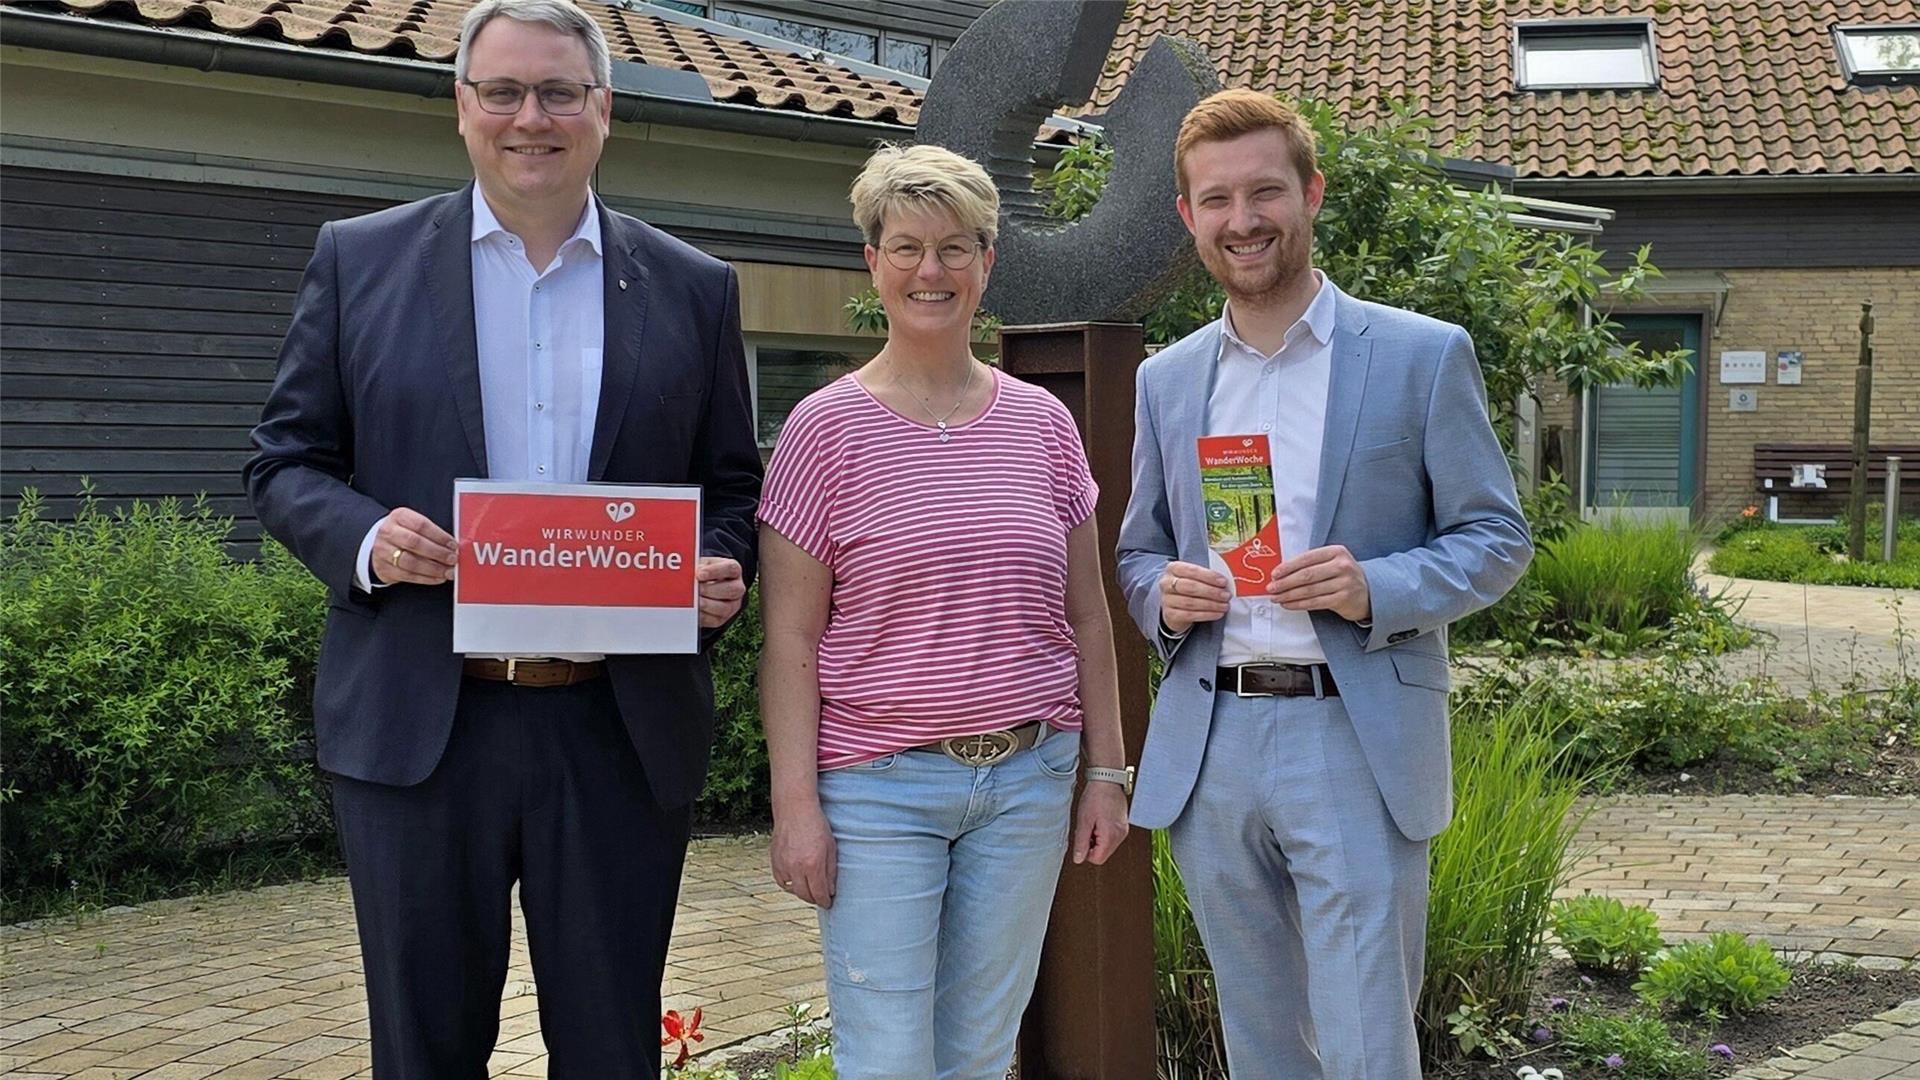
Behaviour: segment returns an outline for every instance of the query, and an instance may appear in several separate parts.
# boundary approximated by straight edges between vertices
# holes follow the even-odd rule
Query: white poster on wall
[[[1777,354],[1777,383],[1782,386],[1802,384],[1803,356],[1802,351],[1782,351]]]
[[[1725,384],[1765,384],[1767,356],[1766,351],[1729,350],[1720,353],[1720,383]]]

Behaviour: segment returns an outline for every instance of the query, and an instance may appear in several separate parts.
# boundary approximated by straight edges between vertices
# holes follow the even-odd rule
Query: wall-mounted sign
[[[1725,384],[1765,384],[1767,356],[1766,351],[1723,351],[1720,355],[1720,383]]]
[[[1802,351],[1782,351],[1777,354],[1777,384],[1782,385],[1800,385],[1802,381],[1803,355]]]
[[[1729,402],[1728,409],[1732,412],[1757,412],[1757,390],[1745,388],[1734,388],[1729,391]]]

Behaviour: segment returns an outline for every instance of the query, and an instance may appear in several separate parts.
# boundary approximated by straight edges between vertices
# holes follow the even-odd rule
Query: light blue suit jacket
[[[1519,507],[1510,467],[1489,423],[1483,379],[1469,338],[1462,328],[1411,312],[1355,299],[1336,289],[1336,321],[1312,546],[1345,545],[1362,566],[1371,592],[1372,627],[1365,629],[1328,611],[1312,612],[1314,626],[1384,801],[1402,833],[1415,841],[1444,829],[1452,810],[1446,629],[1448,624],[1497,600],[1519,579],[1533,553],[1529,530]],[[1181,814],[1194,787],[1210,728],[1223,624],[1202,623],[1169,649],[1161,637],[1159,580],[1169,560],[1208,564],[1196,442],[1206,432],[1206,413],[1223,330],[1218,320],[1146,360],[1138,372],[1132,494],[1118,540],[1119,577],[1132,618],[1167,661],[1140,766],[1131,819],[1142,827],[1165,828]]]

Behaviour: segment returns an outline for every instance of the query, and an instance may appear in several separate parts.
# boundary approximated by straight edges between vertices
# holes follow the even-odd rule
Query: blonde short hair
[[[885,145],[871,156],[853,183],[849,196],[855,222],[869,245],[879,245],[889,215],[927,209],[945,211],[989,248],[997,236],[1000,197],[990,177],[979,164],[951,150],[935,145]]]
[[[1289,156],[1303,184],[1308,182],[1317,169],[1316,138],[1310,126],[1295,108],[1271,95],[1245,88],[1230,88],[1211,95],[1193,107],[1182,121],[1175,142],[1175,165],[1178,190],[1184,196],[1189,190],[1184,165],[1191,148],[1199,143],[1229,141],[1244,135],[1271,129],[1280,130],[1288,147]]]

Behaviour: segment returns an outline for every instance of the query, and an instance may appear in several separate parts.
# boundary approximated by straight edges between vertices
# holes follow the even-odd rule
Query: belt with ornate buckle
[[[1014,728],[949,738],[910,748],[914,751],[940,752],[957,763],[977,768],[997,764],[1018,752],[1036,745],[1045,738],[1050,728],[1043,722],[1036,721]]]

